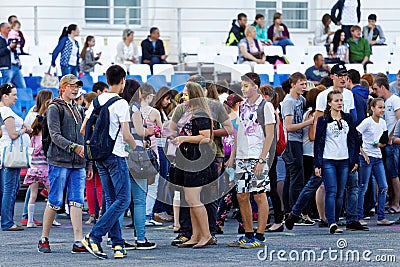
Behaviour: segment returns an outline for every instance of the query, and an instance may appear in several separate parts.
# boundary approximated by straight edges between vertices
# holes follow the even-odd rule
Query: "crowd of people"
[[[173,221],[173,231],[179,235],[170,242],[173,247],[198,249],[217,244],[217,234],[222,234],[227,215],[232,209],[238,222],[239,238],[229,243],[229,247],[252,248],[264,247],[267,243],[265,235],[292,229],[296,225],[313,225],[317,222],[331,234],[343,234],[342,224],[349,231],[369,231],[367,219],[377,213],[376,225],[387,226],[400,222],[388,220],[384,214],[400,213],[399,149],[400,139],[400,71],[392,84],[384,73],[362,75],[355,69],[346,69],[347,60],[367,63],[369,59],[352,48],[362,44],[367,48],[379,42],[362,39],[360,26],[348,24],[348,11],[337,17],[323,16],[320,43],[326,46],[331,56],[341,59],[331,68],[326,67],[322,54],[314,55],[314,65],[304,74],[296,71],[280,86],[262,85],[258,73],[250,72],[242,76],[240,84],[231,86],[225,81],[214,83],[197,74],[188,78],[182,93],[164,86],[157,91],[149,84],[126,78],[126,64],[144,63],[152,65],[165,62],[167,57],[157,28],[151,28],[149,37],[142,42],[142,59],[138,57],[131,29],[123,30],[123,40],[117,47],[118,64],[110,66],[106,71],[107,83],[95,83],[91,92],[82,91],[83,82],[78,78],[80,71],[89,76],[102,54],[93,55],[94,36],[87,36],[82,52],[75,37],[79,36],[79,27],[74,24],[65,27],[53,55],[52,66],[59,53],[63,75],[60,81],[59,96],[54,98],[51,90],[40,90],[35,105],[24,120],[10,108],[17,101],[17,79],[12,78],[0,86],[1,149],[11,146],[30,147],[31,162],[24,181],[29,186],[21,223],[29,229],[43,225],[37,248],[40,253],[51,253],[50,240],[51,227],[59,225],[56,219],[57,213],[67,213],[72,222],[73,232],[72,253],[90,253],[101,260],[109,257],[102,247],[102,237],[107,235],[107,244],[113,248],[113,258],[124,258],[129,249],[147,250],[156,248],[156,243],[146,239],[146,227]],[[247,17],[242,12],[234,23],[226,44],[239,46],[240,60],[262,64],[267,60],[262,52],[262,45],[292,45],[287,27],[282,22],[282,14],[276,12],[273,24],[266,31],[263,15],[257,15],[253,25],[247,26]],[[14,222],[14,207],[20,184],[20,166],[12,163],[2,163],[0,174],[1,227],[3,231],[20,231],[25,229]],[[19,71],[17,44],[7,41],[10,24],[2,22],[0,44],[5,43],[0,62],[9,64],[3,79],[14,65]],[[34,220],[35,204],[41,186],[49,191],[42,222]],[[134,245],[127,242],[122,235],[123,219],[128,210],[132,219],[132,233],[136,238]],[[82,210],[85,204],[85,188],[90,217],[84,224],[93,226],[89,233],[83,233]],[[370,16],[372,26],[362,32],[366,35],[384,37],[380,28],[375,27],[376,16]],[[344,28],[334,33],[330,29],[330,19]],[[138,164],[149,164],[154,173],[138,168]],[[348,8],[340,0],[334,9]],[[271,217],[270,202],[274,212]],[[254,219],[258,226],[253,229]]]

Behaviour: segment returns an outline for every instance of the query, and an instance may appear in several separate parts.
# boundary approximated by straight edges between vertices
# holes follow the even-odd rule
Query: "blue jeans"
[[[326,217],[329,225],[335,223],[339,220],[339,216],[342,208],[344,192],[345,186],[348,178],[349,168],[349,164],[348,159],[342,160],[333,160],[324,158],[322,172],[326,194],[325,197],[325,203]]]
[[[19,66],[11,65],[11,68],[7,70],[1,70],[2,78],[2,83],[10,83],[14,84],[16,88],[26,88],[26,84],[22,73]]]
[[[63,195],[65,187],[67,186],[67,198],[69,206],[75,206],[79,208],[82,208],[84,204],[84,192],[86,181],[86,173],[85,168],[80,168],[76,169],[72,168],[64,168],[55,166],[49,164],[49,174],[48,176],[50,184],[50,191],[48,197],[48,205],[55,210],[59,210],[64,204],[64,199]]]
[[[129,171],[125,159],[114,155],[112,155],[104,161],[95,162],[101,179],[106,201],[106,211],[90,232],[90,236],[96,243],[101,243],[103,237],[108,231],[108,235],[112,240],[112,245],[115,246],[119,245],[124,246],[124,241],[122,237],[122,233],[119,219],[129,205],[130,201],[130,196]]]
[[[385,219],[384,209],[386,200],[386,195],[388,187],[386,180],[386,177],[383,162],[381,158],[369,157],[370,161],[370,165],[365,161],[363,156],[360,156],[360,173],[358,203],[357,208],[357,212],[359,216],[359,220],[364,220],[364,197],[367,190],[372,171],[378,184],[378,210],[377,212],[379,221]]]
[[[149,63],[151,71],[151,74],[155,74],[156,75],[161,73],[153,73],[153,65],[156,64],[167,64],[167,61],[163,60],[158,56],[154,56],[151,58],[151,62]]]
[[[349,170],[348,177],[346,185],[346,223],[348,224],[355,221],[358,221],[357,205],[359,189],[358,188],[358,172],[356,171],[352,173],[351,171],[350,173],[350,169],[353,166],[349,166]]]
[[[292,213],[297,216],[300,216],[303,210],[309,203],[314,194],[322,183],[323,179],[314,175],[312,175],[307,183],[302,190],[295,204],[292,209]]]
[[[76,76],[78,76],[78,68],[77,66],[73,66],[69,65],[70,66],[61,66],[62,77],[63,76],[64,76],[68,74],[72,74]]]
[[[147,184],[147,179],[134,179],[132,176],[130,179],[131,187],[131,191],[134,207],[134,224],[137,236],[137,241],[145,241],[145,232],[146,210],[146,206]]]
[[[1,226],[2,230],[6,230],[14,225],[14,219],[13,221],[14,214],[14,210],[16,198],[20,185],[20,168],[4,168],[0,170],[1,192],[0,190],[1,204]]]
[[[286,54],[286,46],[292,46],[294,45],[292,41],[290,39],[286,38],[287,39],[284,39],[277,41],[274,42],[273,45],[281,46],[283,50],[284,54]]]

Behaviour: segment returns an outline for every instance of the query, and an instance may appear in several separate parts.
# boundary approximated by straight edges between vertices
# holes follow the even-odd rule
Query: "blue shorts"
[[[385,149],[386,158],[385,161],[386,168],[387,178],[394,178],[399,177],[399,149],[398,145],[386,145],[384,149]]]
[[[285,163],[282,158],[282,156],[278,156],[277,161],[276,169],[277,175],[277,182],[284,181],[285,181],[286,175],[286,167]]]
[[[55,210],[59,210],[64,203],[63,197],[63,193],[65,188],[67,189],[67,200],[69,205],[78,207],[82,208],[84,204],[84,193],[86,178],[86,173],[85,168],[74,169],[72,168],[63,168],[55,166],[49,164],[49,173],[50,191],[48,197],[48,201],[47,205]]]

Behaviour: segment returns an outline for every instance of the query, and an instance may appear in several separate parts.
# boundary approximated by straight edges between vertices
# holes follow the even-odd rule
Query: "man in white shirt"
[[[392,94],[389,88],[388,80],[384,78],[375,79],[372,87],[374,92],[379,97],[383,98],[385,101],[385,113],[384,118],[386,122],[389,136],[391,136],[397,122],[400,118],[400,98],[397,96]],[[394,195],[391,203],[389,209],[389,213],[400,213],[400,207],[399,203],[400,199],[400,184],[398,172],[399,168],[399,152],[396,145],[392,145],[392,138],[389,138],[389,142],[384,149],[386,156],[385,164],[387,176],[388,179],[391,180]]]
[[[264,102],[263,97],[257,92],[260,85],[260,79],[257,73],[246,73],[242,78],[242,88],[243,96],[245,100],[240,109],[237,138],[227,166],[232,166],[236,158],[236,176],[240,177],[236,184],[238,200],[245,230],[245,235],[227,245],[231,247],[252,248],[264,247],[266,243],[264,235],[269,210],[266,192],[269,191],[269,184],[267,158],[268,156],[272,157],[275,155],[268,155],[274,138],[274,124],[276,123],[274,113],[274,108],[270,102]],[[252,211],[250,201],[250,193],[253,193],[254,199],[258,207],[258,225],[255,236],[252,223]],[[262,126],[258,120],[258,107],[264,103],[264,121]]]
[[[96,161],[96,165],[99,171],[107,201],[107,210],[93,228],[90,233],[85,236],[82,243],[89,252],[96,257],[102,259],[106,259],[107,255],[102,249],[100,244],[104,235],[108,232],[113,242],[114,254],[114,258],[121,258],[125,257],[124,242],[119,222],[119,218],[129,205],[131,197],[129,173],[125,158],[129,154],[125,147],[125,141],[129,146],[129,150],[133,150],[136,146],[135,141],[130,131],[129,123],[130,119],[129,106],[125,99],[119,99],[108,107],[110,116],[109,136],[116,141],[111,155],[106,160]],[[100,106],[106,105],[107,101],[121,94],[124,88],[126,72],[118,65],[113,65],[106,71],[107,80],[110,86],[109,91],[100,95],[98,99]],[[86,115],[87,120],[94,110],[93,101]]]

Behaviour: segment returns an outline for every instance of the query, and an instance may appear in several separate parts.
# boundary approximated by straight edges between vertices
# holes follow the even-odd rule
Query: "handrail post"
[[[177,8],[177,32],[178,46],[177,44],[179,59],[178,70],[184,70],[184,64],[183,66],[184,60],[184,58],[182,54],[182,44],[181,23],[181,19],[182,19],[181,15],[182,10],[181,8]]]
[[[38,28],[38,7],[36,6],[33,7],[34,15],[34,41],[36,46],[39,45]]]
[[[125,20],[126,28],[129,28],[129,23],[130,25],[129,20],[129,7],[126,7],[125,12]]]

